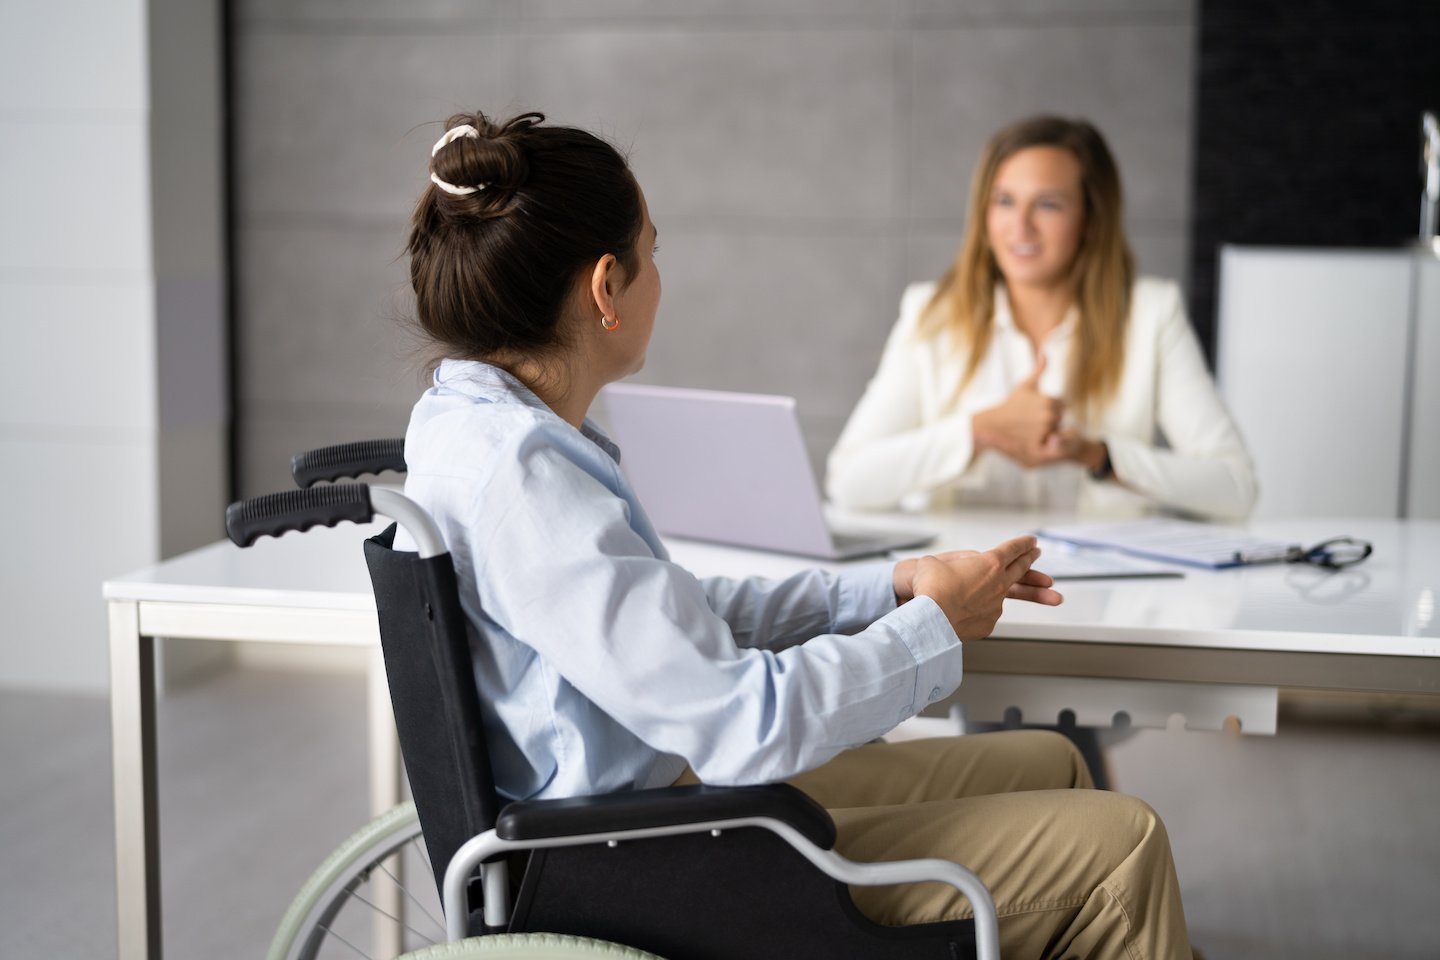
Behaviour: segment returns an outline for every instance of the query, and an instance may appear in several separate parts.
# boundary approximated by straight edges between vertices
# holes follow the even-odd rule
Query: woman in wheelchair
[[[432,152],[429,183],[414,212],[407,246],[419,327],[442,356],[405,435],[406,493],[433,515],[455,562],[481,697],[495,712],[485,732],[499,792],[509,799],[579,796],[681,783],[742,784],[789,781],[832,813],[841,854],[862,862],[936,856],[965,864],[985,881],[996,902],[1005,957],[1189,958],[1190,950],[1168,837],[1158,816],[1138,799],[1094,790],[1078,752],[1059,734],[1023,731],[894,743],[873,741],[959,685],[963,645],[989,636],[1007,598],[1045,604],[1062,602],[1049,577],[1031,567],[1040,553],[1028,536],[989,549],[802,574],[780,581],[699,579],[673,563],[617,464],[621,453],[586,416],[600,388],[642,369],[660,298],[656,235],[643,194],[621,154],[598,138],[529,113],[499,124],[478,113],[453,116]],[[952,889],[933,884],[853,889],[860,911],[884,925],[903,925],[968,916],[968,904]]]

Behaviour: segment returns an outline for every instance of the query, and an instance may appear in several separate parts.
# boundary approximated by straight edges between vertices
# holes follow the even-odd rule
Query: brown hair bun
[[[485,218],[509,213],[511,199],[528,178],[529,166],[523,133],[544,120],[542,113],[528,113],[512,118],[500,126],[479,113],[452,115],[445,123],[447,133],[465,130],[447,143],[438,143],[431,160],[430,170],[438,201],[461,215]]]

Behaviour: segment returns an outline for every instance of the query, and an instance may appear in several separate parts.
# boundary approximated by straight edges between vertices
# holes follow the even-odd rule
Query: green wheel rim
[[[471,938],[450,943],[439,944],[406,954],[398,960],[471,960],[573,960],[662,960],[651,953],[608,942],[581,937],[548,933],[529,933],[525,934],[505,934]]]
[[[307,955],[304,951],[315,946],[318,923],[328,923],[338,905],[335,892],[365,874],[374,863],[384,859],[421,834],[413,801],[400,804],[363,826],[338,846],[314,872],[302,887],[283,917],[266,955],[267,960],[293,960]]]

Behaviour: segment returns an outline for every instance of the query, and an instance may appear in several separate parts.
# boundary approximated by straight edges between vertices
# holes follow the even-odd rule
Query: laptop
[[[667,535],[834,560],[845,560],[925,545],[934,535],[916,531],[836,530],[827,525],[815,476],[808,457],[792,397],[614,383],[601,392],[611,433],[622,450],[621,466],[658,531]]]

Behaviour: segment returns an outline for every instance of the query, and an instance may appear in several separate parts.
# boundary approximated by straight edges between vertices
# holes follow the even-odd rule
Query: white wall
[[[97,689],[106,683],[105,620],[98,587],[103,577],[145,563],[157,556],[154,360],[154,296],[149,206],[145,3],[141,0],[85,0],[61,5],[35,0],[0,0],[0,211],[0,318],[6,345],[0,391],[0,472],[5,486],[7,546],[0,589],[5,615],[0,641],[0,684]]]
[[[223,404],[206,403],[209,387],[187,387],[182,370],[213,380],[202,360],[220,349],[221,314],[202,311],[164,356],[157,347],[157,300],[174,302],[197,284],[180,276],[185,265],[212,256],[193,237],[164,253],[178,268],[157,270],[151,183],[151,97],[146,0],[82,0],[58,5],[40,0],[0,0],[0,211],[0,326],[5,344],[0,391],[0,458],[7,548],[0,564],[0,685],[97,690],[107,685],[106,636],[100,581],[161,558],[163,539],[172,551],[197,540],[183,531],[185,497],[176,496],[175,523],[161,524],[162,447],[172,477],[184,461],[194,488],[210,488],[213,500],[224,496],[214,458],[223,455]],[[190,71],[204,76],[219,60],[201,44],[192,49]],[[219,211],[220,194],[205,184],[210,198],[190,211],[202,222]],[[202,138],[194,144],[195,162],[214,164],[219,156]],[[212,526],[200,540],[219,534]]]
[[[1440,257],[1417,257],[1417,275],[1415,279],[1415,322],[1413,355],[1411,359],[1408,464],[1406,516],[1419,519],[1440,519]]]

